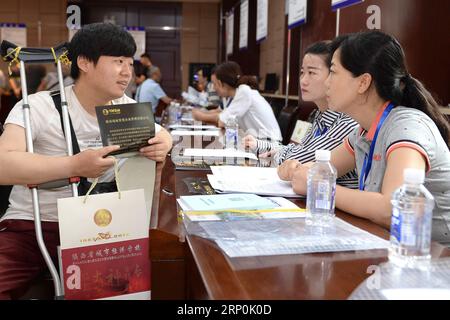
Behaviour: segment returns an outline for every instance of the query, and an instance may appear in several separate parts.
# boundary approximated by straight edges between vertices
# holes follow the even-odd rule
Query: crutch
[[[10,61],[9,68],[14,63],[20,64],[20,72],[23,102],[23,110],[26,138],[26,142],[27,152],[34,153],[32,137],[30,117],[30,106],[28,101],[27,84],[26,80],[25,63],[56,63],[61,99],[61,103],[63,119],[63,124],[68,156],[73,156],[72,141],[70,132],[68,108],[64,88],[61,60],[67,59],[67,45],[64,43],[54,48],[21,48],[10,42],[3,40],[0,46],[1,57],[6,61]],[[41,252],[51,274],[54,283],[55,299],[59,300],[64,299],[61,280],[58,273],[47,250],[43,239],[39,204],[38,189],[50,189],[65,186],[69,183],[74,197],[78,196],[77,184],[79,180],[78,176],[73,178],[50,182],[39,185],[28,185],[32,193],[32,198],[34,214],[34,219],[37,242]]]

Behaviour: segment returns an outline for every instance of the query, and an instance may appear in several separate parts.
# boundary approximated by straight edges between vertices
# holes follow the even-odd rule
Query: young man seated
[[[0,138],[0,184],[14,184],[10,197],[10,206],[0,222],[0,299],[8,299],[20,296],[29,285],[46,267],[37,244],[35,235],[32,196],[26,185],[42,183],[72,177],[100,178],[100,182],[112,182],[114,159],[103,157],[120,147],[116,146],[102,147],[98,123],[96,117],[95,106],[134,103],[132,99],[123,94],[132,77],[133,57],[137,46],[131,35],[120,27],[110,24],[99,23],[84,26],[73,38],[69,46],[69,57],[72,61],[71,74],[76,84],[65,88],[70,117],[81,152],[73,156],[66,156],[66,145],[59,114],[55,106],[49,91],[43,91],[29,96],[34,154],[26,153],[26,143],[21,101],[16,104],[6,120],[4,131]],[[63,187],[56,189],[39,191],[43,236],[50,254],[54,261],[57,255],[56,248],[59,242],[57,199],[72,196],[70,187]],[[148,140],[149,146],[141,149],[141,155],[159,162],[164,161],[172,145],[171,137],[166,130],[156,125],[154,138]]]

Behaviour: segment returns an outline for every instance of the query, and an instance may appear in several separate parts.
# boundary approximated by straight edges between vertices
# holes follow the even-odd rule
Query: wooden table
[[[184,237],[183,226],[178,222],[176,199],[183,195],[189,195],[189,191],[183,180],[188,177],[206,178],[207,171],[176,171],[169,155],[166,162],[157,166],[157,175],[153,202],[150,237],[150,255],[152,263],[152,299],[311,299],[346,299],[359,284],[370,276],[370,267],[387,261],[387,250],[375,250],[329,253],[237,258],[229,259],[213,241],[190,235]],[[377,236],[388,239],[389,231],[367,220],[353,216],[337,210],[336,213],[338,217]],[[450,250],[436,243],[432,243],[432,258],[450,256]],[[304,201],[296,200],[297,205],[304,207]]]
[[[152,299],[316,299],[346,299],[356,287],[370,275],[368,267],[387,261],[387,250],[376,250],[330,253],[238,258],[229,259],[214,242],[195,236],[187,235],[183,243],[182,227],[177,220],[177,210],[175,199],[189,193],[183,179],[189,177],[205,178],[208,171],[176,171],[169,158],[164,165],[159,163],[157,181],[159,188],[155,188],[150,237],[150,252],[152,263]],[[385,239],[389,237],[388,231],[369,221],[336,210],[338,217],[360,228]],[[450,250],[434,242],[431,250],[433,258],[450,256]],[[296,200],[297,205],[304,207],[304,201]]]

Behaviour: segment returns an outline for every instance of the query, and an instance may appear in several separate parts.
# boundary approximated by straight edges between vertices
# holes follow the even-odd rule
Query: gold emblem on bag
[[[111,223],[112,219],[112,215],[110,211],[105,209],[100,209],[96,211],[94,215],[94,221],[97,226],[101,227],[105,227],[109,225]]]

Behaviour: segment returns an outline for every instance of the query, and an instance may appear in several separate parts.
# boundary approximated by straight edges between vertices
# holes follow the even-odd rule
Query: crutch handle
[[[20,60],[29,63],[44,63],[55,62],[55,55],[58,59],[64,52],[68,50],[68,46],[67,42],[65,42],[53,48],[53,52],[51,48],[21,48],[17,58]],[[13,61],[16,55],[12,52],[17,49],[18,46],[6,40],[3,40],[0,46],[0,51],[2,58],[6,61]]]
[[[53,189],[63,187],[69,185],[73,183],[77,183],[81,180],[80,179],[79,177],[72,177],[68,179],[64,179],[53,181],[52,181],[37,185],[28,185],[26,186],[30,189],[34,188],[41,189]]]

